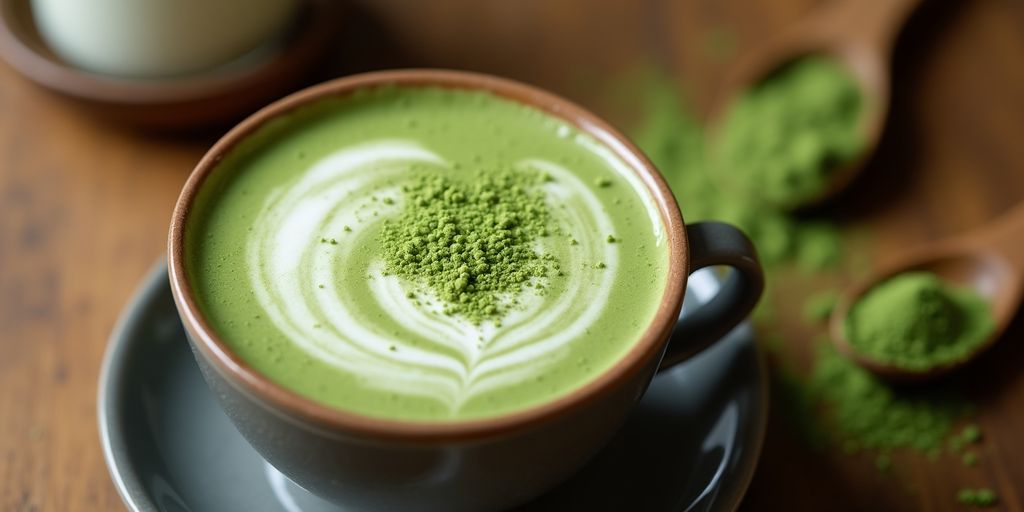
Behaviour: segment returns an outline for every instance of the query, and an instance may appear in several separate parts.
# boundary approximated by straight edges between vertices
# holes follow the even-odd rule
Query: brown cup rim
[[[676,201],[664,179],[642,152],[622,134],[592,113],[569,101],[535,87],[511,80],[472,72],[435,69],[403,69],[365,73],[336,79],[302,90],[273,103],[247,118],[227,133],[205,154],[189,177],[174,208],[168,239],[168,266],[172,292],[183,323],[193,336],[194,343],[205,359],[233,385],[259,399],[268,407],[321,428],[379,440],[424,443],[463,441],[494,437],[532,428],[590,405],[660,357],[676,321],[682,302],[688,275],[689,254],[684,223]],[[668,241],[669,263],[663,295],[654,317],[637,342],[614,364],[583,385],[564,395],[526,408],[495,416],[476,419],[444,421],[417,421],[380,418],[328,406],[290,390],[256,371],[230,349],[216,334],[198,307],[186,270],[184,252],[184,233],[195,197],[204,182],[224,156],[240,142],[274,118],[328,97],[342,97],[361,89],[388,85],[407,87],[440,87],[486,91],[540,110],[571,124],[607,146],[640,177],[654,200],[661,216]]]

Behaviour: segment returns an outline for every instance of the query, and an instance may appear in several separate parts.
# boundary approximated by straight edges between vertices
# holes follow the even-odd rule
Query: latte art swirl
[[[585,343],[590,326],[607,310],[609,294],[620,266],[620,244],[607,242],[614,229],[613,222],[592,190],[561,163],[530,157],[513,162],[514,167],[547,173],[554,179],[540,186],[555,222],[579,243],[570,246],[564,235],[539,238],[537,252],[557,255],[566,276],[551,277],[547,294],[528,286],[518,298],[519,304],[497,323],[486,321],[477,326],[461,317],[443,315],[440,301],[394,275],[385,275],[383,260],[365,249],[374,246],[384,220],[397,214],[404,205],[400,186],[412,168],[454,173],[448,159],[409,139],[376,140],[345,147],[313,163],[294,180],[271,192],[252,224],[254,230],[246,248],[250,281],[256,297],[271,322],[293,343],[311,356],[358,378],[361,385],[409,396],[418,396],[441,402],[453,415],[471,398],[530,379],[542,379],[547,368],[568,356],[572,343]]]

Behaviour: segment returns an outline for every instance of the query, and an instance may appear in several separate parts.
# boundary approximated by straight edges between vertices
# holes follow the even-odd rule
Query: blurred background
[[[983,225],[1024,197],[1024,3],[1014,0],[924,1],[900,30],[891,54],[891,102],[879,144],[851,185],[824,203],[792,213],[765,206],[737,214],[710,204],[692,177],[702,173],[706,119],[728,91],[729,77],[746,56],[829,2],[809,0],[534,0],[506,1],[308,0],[280,27],[266,26],[275,43],[229,60],[226,71],[199,60],[175,69],[96,68],[79,61],[34,25],[46,1],[1,0],[3,20],[0,73],[0,510],[122,510],[104,465],[96,428],[96,385],[103,349],[119,312],[144,273],[162,257],[171,208],[192,167],[223,130],[258,107],[306,84],[361,71],[401,67],[436,67],[483,71],[532,83],[583,104],[636,139],[672,183],[686,220],[723,217],[752,231],[769,271],[769,294],[755,317],[760,344],[772,370],[772,410],[762,458],[742,508],[752,510],[960,510],[958,488],[991,488],[1000,496],[995,510],[1021,510],[1024,491],[1023,323],[1014,320],[1003,341],[975,364],[940,384],[954,390],[967,411],[952,419],[949,436],[976,424],[983,434],[974,464],[961,463],[961,451],[853,447],[813,385],[826,327],[808,308],[808,301],[864,277],[870,268],[917,245]],[[733,206],[742,192],[715,181],[715,199]],[[749,217],[779,219],[771,227]]]

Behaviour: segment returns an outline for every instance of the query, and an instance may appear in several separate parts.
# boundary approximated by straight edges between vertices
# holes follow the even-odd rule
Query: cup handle
[[[688,359],[705,349],[724,336],[749,315],[758,301],[764,289],[764,274],[755,248],[749,239],[737,228],[721,222],[697,222],[686,227],[690,252],[690,272],[710,266],[731,266],[733,270],[716,296],[679,320],[675,326],[658,370],[663,370]]]

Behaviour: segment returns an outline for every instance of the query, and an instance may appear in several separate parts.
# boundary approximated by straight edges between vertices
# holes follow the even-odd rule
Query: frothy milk
[[[207,314],[224,340],[253,366],[284,385],[336,407],[384,417],[431,420],[487,416],[549,400],[574,389],[600,373],[632,346],[650,321],[664,287],[667,259],[665,235],[658,213],[637,175],[599,142],[538,111],[482,93],[429,89],[385,89],[314,107],[270,127],[224,161],[219,183],[210,185],[188,236],[191,271]],[[552,178],[540,186],[559,234],[540,238],[537,251],[556,256],[565,274],[548,278],[543,293],[529,286],[502,321],[476,324],[462,317],[445,315],[439,298],[410,292],[412,283],[385,273],[378,238],[384,222],[404,209],[401,186],[415,173],[442,173],[455,179],[471,179],[473,172],[496,166],[546,173]]]

